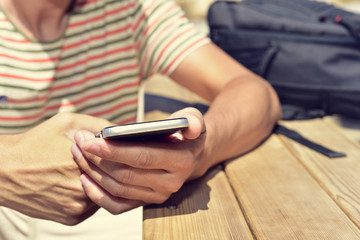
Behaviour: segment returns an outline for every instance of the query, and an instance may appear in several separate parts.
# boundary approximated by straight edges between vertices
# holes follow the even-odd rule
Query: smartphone
[[[188,126],[188,122],[187,118],[174,118],[176,119],[171,119],[152,121],[137,123],[127,124],[107,127],[101,130],[97,137],[103,138],[109,140],[160,140],[164,139],[168,136],[178,131],[186,129]]]

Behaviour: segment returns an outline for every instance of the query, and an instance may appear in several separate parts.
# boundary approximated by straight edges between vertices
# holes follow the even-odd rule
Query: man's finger
[[[99,206],[102,207],[108,211],[113,214],[120,214],[124,212],[128,211],[137,207],[145,205],[145,203],[141,201],[133,200],[126,199],[112,196],[106,192],[87,176],[88,175],[83,174],[80,178],[84,189],[88,197],[95,203]]]

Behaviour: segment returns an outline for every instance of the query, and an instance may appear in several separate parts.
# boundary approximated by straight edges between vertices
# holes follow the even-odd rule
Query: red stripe
[[[70,24],[68,27],[69,28],[71,28],[84,25],[89,23],[97,21],[105,18],[106,17],[116,14],[120,12],[125,11],[132,7],[134,7],[134,5],[133,3],[129,3],[128,5],[120,7],[120,8],[105,12],[105,13],[99,16],[95,17],[82,21]]]
[[[8,102],[11,103],[17,103],[15,104],[22,103],[27,103],[37,101],[37,102],[44,101],[48,98],[48,93],[47,95],[40,97],[31,98],[27,99],[14,99],[8,98]]]
[[[158,22],[162,19],[163,19],[164,15],[168,14],[171,10],[177,7],[177,6],[178,5],[174,4],[170,6],[161,13],[159,15],[159,17],[158,17],[149,25],[147,27],[142,33],[142,36],[146,36],[151,29],[157,26],[158,26]],[[142,43],[140,42],[138,42],[137,49],[140,49]]]
[[[134,83],[131,83],[119,86],[110,90],[108,90],[98,93],[90,95],[89,95],[78,100],[63,104],[60,106],[66,106],[77,105],[95,98],[98,98],[103,96],[108,95],[117,91],[119,91],[128,88],[134,87],[139,85],[138,81]],[[52,109],[57,108],[61,105],[57,105],[52,107],[50,108]]]
[[[189,28],[187,29],[183,32],[174,37],[163,49],[155,62],[152,68],[152,69],[151,73],[153,74],[157,65],[167,49],[178,39],[183,35],[188,32],[192,30],[193,30],[193,28]]]
[[[108,36],[123,32],[129,29],[131,29],[131,24],[128,24],[127,26],[111,31],[105,33],[97,36],[92,37],[89,39],[84,40],[79,42],[67,45],[66,45],[61,49],[65,50],[69,50],[69,49],[81,46],[81,45],[90,43],[92,41],[105,38],[107,36]]]
[[[2,57],[11,59],[24,62],[28,62],[39,63],[49,62],[58,61],[59,59],[59,57],[48,58],[42,59],[27,59],[19,58],[12,56],[4,54],[0,54],[0,57]]]
[[[41,117],[42,116],[48,111],[60,109],[60,107],[64,107],[74,105],[80,104],[81,103],[98,97],[103,96],[122,89],[138,85],[138,82],[134,83],[133,83],[120,86],[115,89],[104,91],[104,92],[91,95],[85,97],[76,101],[67,103],[65,104],[60,104],[49,106],[45,108],[40,112],[36,114],[28,116],[14,117],[4,117],[0,116],[0,120],[7,121],[17,121],[30,120]],[[101,114],[106,114],[119,109],[123,107],[137,103],[138,99],[134,100],[131,100],[117,105],[107,110],[99,112],[90,115],[96,116],[103,115]]]
[[[19,43],[30,43],[30,41],[25,39],[20,40],[8,38],[0,36],[0,39],[12,42]]]
[[[75,63],[66,65],[58,68],[56,72],[60,72],[69,69],[74,68],[80,65],[85,64],[89,62],[94,60],[103,58],[111,55],[114,54],[131,50],[135,48],[134,46],[129,46],[127,47],[126,47],[114,50],[98,55],[93,56],[83,60],[79,61]]]
[[[102,77],[116,73],[121,71],[128,70],[136,69],[138,66],[139,65],[136,64],[132,65],[124,66],[113,69],[109,71],[104,72],[90,76],[87,77],[80,81],[70,83],[57,86],[52,89],[52,91],[55,91],[61,89],[68,88],[86,83],[88,81],[93,79],[97,79]]]
[[[189,49],[197,44],[202,41],[208,38],[205,37],[203,38],[202,38],[197,41],[196,41],[183,50],[168,66],[169,67],[167,67],[160,73],[164,74],[168,74],[167,73],[171,67],[178,59],[179,58]]]
[[[14,121],[29,120],[43,116],[46,111],[46,109],[43,110],[37,114],[30,116],[14,117],[4,117],[0,116],[0,120],[7,121]]]
[[[79,85],[83,84],[88,81],[94,79],[106,76],[120,71],[127,70],[135,69],[137,66],[137,64],[133,65],[121,67],[120,67],[116,69],[106,72],[90,76],[80,81],[72,83],[61,85],[55,87],[50,90],[50,93],[57,91],[61,89],[68,88]],[[36,101],[43,101],[47,99],[49,95],[45,95],[45,96],[28,99],[16,100],[18,99],[8,99],[9,102],[14,103],[26,103]],[[43,81],[51,81],[54,79],[48,80],[50,79],[43,79]],[[21,79],[24,80],[29,80],[31,79]],[[35,81],[34,78],[30,80]],[[2,76],[0,73],[0,77]]]
[[[76,6],[79,6],[80,7],[88,4],[97,2],[99,0],[85,0],[87,1],[83,1],[79,2],[79,0],[76,4]]]
[[[158,1],[156,0],[154,0],[150,3],[152,4],[149,4],[147,8],[144,9],[144,11],[146,14],[149,10],[149,9],[153,8],[154,4]]]
[[[50,106],[44,109],[40,112],[34,115],[29,116],[15,117],[4,117],[0,116],[0,120],[3,121],[19,121],[30,120],[34,119],[39,118],[44,115],[47,111],[59,109],[60,106],[64,106],[60,104],[61,105],[54,106]],[[105,114],[110,113],[121,108],[131,105],[136,104],[138,100],[136,98],[135,100],[131,100],[117,105],[107,110],[91,114],[93,116],[99,116]]]
[[[147,48],[148,49],[153,49],[153,47],[157,42],[160,37],[165,34],[168,29],[172,26],[173,26],[173,22],[171,22],[166,26],[164,27],[154,39],[149,45]],[[142,59],[143,64],[148,62],[149,54],[150,51],[146,51],[145,55]],[[144,73],[145,67],[143,67],[140,73],[140,79],[142,79],[144,75]],[[173,20],[175,21],[179,20],[177,19]],[[182,15],[181,18],[183,17]]]
[[[139,27],[140,24],[145,18],[146,17],[144,13],[142,13],[142,14],[134,25],[133,28],[133,32],[136,32]]]
[[[134,26],[133,30],[134,32],[137,31],[138,28],[140,24],[146,17],[147,14],[148,16],[147,11],[148,13],[149,9],[153,7],[153,6],[156,2],[156,0],[153,0],[149,6],[144,10],[142,14],[137,21]]]
[[[177,7],[177,6],[178,5],[174,4],[170,6],[161,13],[159,15],[143,32],[142,35],[145,36],[148,32],[152,28],[157,25],[160,20],[164,18],[164,15],[169,14],[169,12],[173,9]]]
[[[98,116],[110,113],[127,106],[137,104],[138,100],[139,99],[134,99],[136,100],[131,100],[117,105],[106,110],[90,114],[93,116]]]
[[[131,83],[123,85],[120,86],[113,89],[109,90],[99,93],[87,96],[85,98],[72,102],[72,104],[78,104],[96,97],[99,97],[108,94],[127,88],[133,87],[139,85],[139,83],[137,82],[135,83]],[[28,103],[36,101],[37,102],[44,101],[48,99],[48,96],[49,94],[46,95],[41,97],[30,98],[26,99],[14,99],[8,98],[7,102],[8,101],[10,103],[17,103],[15,104],[24,103]],[[71,103],[62,105],[63,106],[71,105],[69,104]],[[52,89],[51,92],[53,92]]]
[[[31,78],[20,76],[13,75],[7,74],[0,74],[0,78],[2,77],[6,78],[10,78],[22,80],[37,82],[49,82],[53,80],[53,78],[49,78],[41,79]]]

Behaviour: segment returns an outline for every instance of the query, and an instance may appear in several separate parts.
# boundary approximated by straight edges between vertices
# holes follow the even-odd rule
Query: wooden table
[[[336,159],[330,159],[285,137],[274,134],[258,148],[243,156],[229,161],[212,169],[203,177],[186,185],[165,203],[161,205],[146,207],[144,211],[143,232],[144,240],[199,239],[226,239],[330,239],[360,239],[360,121],[341,119],[333,117],[322,119],[288,122],[281,123],[291,129],[295,129],[304,136],[312,140],[335,150],[345,152],[348,157]]]

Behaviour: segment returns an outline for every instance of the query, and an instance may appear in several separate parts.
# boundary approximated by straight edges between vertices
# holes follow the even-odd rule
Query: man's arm
[[[78,132],[75,137],[77,145],[71,148],[76,161],[85,173],[81,177],[84,189],[89,197],[97,204],[115,215],[144,204],[163,202],[173,193],[179,190],[185,181],[202,176],[210,167],[227,159],[246,152],[255,147],[269,135],[274,125],[281,115],[278,98],[269,84],[264,80],[247,70],[213,45],[209,44],[190,54],[171,75],[174,80],[212,102],[208,113],[203,117],[200,112],[192,108],[184,109],[175,113],[170,117],[186,117],[189,121],[189,126],[187,130],[182,132],[184,140],[165,142],[141,142],[107,141],[103,139],[94,138],[94,134],[84,131]]]
[[[183,86],[193,91],[211,102],[210,109],[205,115],[205,121],[207,132],[207,136],[200,168],[193,173],[192,178],[201,176],[209,167],[229,158],[246,152],[255,147],[268,136],[271,132],[275,123],[281,118],[281,112],[278,98],[270,84],[241,65],[213,44],[208,44],[189,55],[171,75],[170,77]]]
[[[40,218],[54,221],[69,225],[73,225],[82,221],[94,213],[98,208],[87,197],[80,183],[79,178],[81,173],[78,167],[74,161],[70,150],[72,145],[75,132],[81,129],[85,129],[95,132],[110,124],[108,121],[84,115],[67,113],[63,113],[55,116],[30,130],[22,134],[10,135],[1,135],[0,144],[0,183],[0,206],[7,207],[32,217]]]

